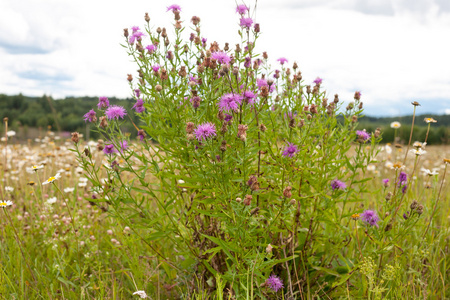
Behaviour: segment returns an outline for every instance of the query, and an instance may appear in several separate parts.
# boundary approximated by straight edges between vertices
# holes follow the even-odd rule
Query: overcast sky
[[[287,57],[290,66],[296,60],[306,83],[310,83],[318,76],[324,79],[323,86],[330,95],[339,94],[342,100],[352,101],[354,91],[361,90],[367,115],[403,115],[412,113],[411,101],[419,101],[422,105],[417,112],[450,113],[450,0],[259,0],[256,12],[252,14],[261,27],[262,34],[258,41],[257,50],[267,51],[273,67],[277,67],[276,58]],[[233,45],[239,41],[237,34],[239,17],[235,12],[236,2],[232,0],[145,0],[122,1],[86,0],[69,1],[61,0],[1,0],[0,8],[0,93],[11,94],[21,93],[32,96],[52,95],[55,99],[70,96],[105,96],[128,97],[130,93],[126,73],[136,73],[136,67],[119,44],[124,42],[123,28],[136,25],[144,27],[144,13],[148,11],[153,27],[167,27],[170,35],[173,19],[173,14],[165,10],[170,4],[179,4],[183,10],[181,16],[187,26],[193,14],[201,18],[202,34],[209,42],[217,41],[222,47],[225,41]],[[255,1],[245,1],[253,10]]]

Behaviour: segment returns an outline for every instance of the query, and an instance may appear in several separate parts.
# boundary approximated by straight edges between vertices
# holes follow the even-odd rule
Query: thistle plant
[[[363,111],[361,92],[357,91],[353,100],[345,108],[337,93],[330,102],[321,77],[310,83],[304,81],[297,62],[290,66],[287,58],[279,58],[276,69],[271,69],[267,52],[257,53],[255,49],[260,35],[260,25],[253,20],[247,6],[239,5],[236,10],[239,17],[239,41],[234,48],[228,44],[208,43],[202,34],[200,17],[192,16],[192,31],[186,41],[183,36],[189,28],[182,26],[180,6],[172,5],[167,10],[174,15],[173,32],[161,27],[154,30],[147,13],[145,30],[137,26],[125,29],[123,46],[138,66],[137,80],[129,73],[127,79],[134,98],[133,111],[126,111],[122,106],[110,106],[107,98],[101,97],[96,110],[92,109],[84,117],[103,137],[97,148],[105,154],[104,162],[92,161],[91,148],[80,149],[76,132],[72,137],[78,159],[94,188],[89,200],[132,229],[158,260],[158,269],[188,295],[207,293],[223,296],[269,298],[322,296],[345,287],[359,268],[368,264],[361,258],[376,254],[381,264],[389,258],[388,251],[399,248],[397,243],[418,220],[423,211],[412,207],[408,219],[398,221],[397,212],[404,208],[411,184],[397,166],[392,184],[393,193],[385,204],[363,208],[360,204],[368,192],[367,166],[374,162],[381,131],[369,132],[355,129]],[[135,112],[141,121],[134,125],[139,140],[133,142],[121,129],[122,121]],[[375,289],[373,271],[369,290],[381,296],[387,288]],[[352,251],[347,251],[348,244],[353,244]]]

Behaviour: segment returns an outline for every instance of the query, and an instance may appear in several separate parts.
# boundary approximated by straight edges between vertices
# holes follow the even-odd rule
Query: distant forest
[[[14,130],[18,133],[15,139],[22,140],[38,137],[40,131],[43,135],[51,125],[51,131],[58,131],[67,135],[71,132],[77,131],[93,138],[98,138],[95,132],[90,132],[82,116],[98,104],[98,97],[68,97],[57,101],[47,96],[37,97],[30,97],[19,94],[11,96],[0,94],[0,118],[9,117],[9,130]],[[365,129],[369,132],[373,132],[377,128],[381,128],[383,143],[394,143],[394,129],[390,128],[390,124],[395,121],[401,122],[401,126],[398,131],[399,142],[408,142],[411,128],[412,116],[398,117],[376,117],[364,116],[359,119],[358,129]],[[428,125],[424,121],[424,117],[432,117],[439,122],[432,124],[428,139],[428,144],[450,144],[450,115],[428,115],[416,115],[413,141],[424,141]],[[120,105],[130,111],[135,101],[131,99],[123,99],[109,98],[110,103]],[[134,138],[137,132],[127,117],[122,128]],[[134,113],[129,114],[134,123],[139,124],[138,119]],[[4,127],[3,121],[0,128],[3,133]]]

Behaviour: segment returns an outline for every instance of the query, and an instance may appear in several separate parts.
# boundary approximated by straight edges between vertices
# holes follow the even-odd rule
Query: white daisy
[[[52,198],[47,199],[47,201],[45,201],[49,204],[53,204],[56,203],[57,199],[56,197],[52,197]]]
[[[60,173],[58,173],[53,177],[51,177],[41,184],[43,184],[43,185],[47,184],[52,183],[56,180],[60,178],[61,178]]]
[[[14,188],[9,186],[6,186],[5,189],[6,192],[13,192],[14,190]]]
[[[1,200],[0,203],[0,207],[5,208],[3,207],[10,206],[13,204],[12,201],[8,200]]]

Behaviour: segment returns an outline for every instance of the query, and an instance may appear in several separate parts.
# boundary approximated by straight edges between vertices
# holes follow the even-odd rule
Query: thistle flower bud
[[[164,38],[168,37],[167,36],[166,28],[164,26],[162,29],[161,36]]]
[[[255,33],[259,33],[260,31],[260,25],[261,24],[257,23],[254,25],[254,29]]]
[[[419,205],[417,201],[415,200],[411,203],[410,207],[412,210],[416,209],[418,206]]]
[[[391,230],[393,226],[391,223],[388,223],[385,228],[385,230],[386,232]]]
[[[179,76],[183,77],[183,78],[187,76],[186,68],[185,66],[181,66],[179,72],[178,71]]]
[[[414,106],[420,106],[420,104],[416,101],[410,103]]]
[[[194,134],[187,134],[186,137],[188,141],[191,141],[195,139],[195,138]]]
[[[240,53],[241,51],[240,45],[238,44],[236,44],[236,48],[235,51],[236,53]]]
[[[290,200],[289,204],[293,206],[296,205],[296,201],[297,200],[293,199],[291,200]]]
[[[359,108],[361,110],[363,107],[363,102],[360,102],[358,106],[358,110]]]
[[[233,71],[232,72],[234,76],[238,76],[239,74],[239,68],[235,66],[234,68],[233,66]]]
[[[106,128],[108,125],[107,118],[106,116],[102,116],[101,118],[100,116],[100,125],[102,128]]]
[[[374,133],[374,137],[377,138],[381,135],[381,129],[379,128],[377,128]]]
[[[243,203],[248,206],[250,205],[253,197],[251,196],[253,195],[246,195],[244,200]]]
[[[242,203],[242,199],[239,197],[237,197],[236,200],[236,202],[240,203],[241,201]]]
[[[264,85],[265,86],[262,86],[260,91],[260,95],[265,98],[269,96],[269,89],[268,87]]]
[[[131,74],[127,74],[127,79],[130,83],[133,79],[133,76]]]
[[[261,132],[265,132],[267,128],[266,127],[265,125],[261,123],[259,126],[259,128]]]
[[[169,46],[170,42],[168,38],[166,37],[164,41],[164,43],[166,47]],[[169,52],[171,52],[170,50]]]
[[[328,103],[328,99],[326,98],[325,97],[322,101],[322,107],[325,108],[327,107]]]
[[[301,119],[298,124],[297,126],[300,128],[302,128],[304,126],[305,122],[305,120],[303,119]]]
[[[335,94],[334,98],[334,102],[336,105],[339,101],[339,99],[338,94]]]
[[[197,26],[200,22],[200,18],[196,16],[193,16],[191,19],[191,23],[192,21],[193,25]]]
[[[177,10],[175,10],[173,11],[174,15],[174,19],[178,21],[179,19],[180,21],[180,12]]]
[[[76,145],[79,141],[79,134],[78,132],[75,132],[71,133],[72,137],[71,139]]]
[[[124,37],[128,38],[129,35],[128,28],[125,28],[123,29],[124,33]]]
[[[200,74],[204,72],[204,66],[202,65],[198,65],[197,70],[199,74],[200,72]]]
[[[252,216],[258,213],[260,209],[259,207],[256,207],[250,211],[250,215],[252,215]]]
[[[310,112],[313,114],[317,114],[318,113],[317,108],[317,106],[315,104],[311,104],[310,108]]]
[[[227,144],[225,140],[224,139],[221,143],[220,150],[223,152],[225,152],[227,147]]]
[[[224,50],[225,52],[229,50],[229,43],[225,43]]]
[[[292,191],[291,193],[292,187],[288,186],[284,189],[283,194],[283,196],[286,198],[288,198],[292,197]]]
[[[188,45],[186,45],[188,44],[184,45],[183,49],[184,53],[187,53],[189,49]]]
[[[257,177],[253,175],[252,175],[247,182],[247,186],[251,187],[253,184],[257,182]]]
[[[306,89],[307,94],[311,94],[311,87],[312,86],[308,85],[307,84]]]
[[[307,117],[308,120],[310,120],[314,117],[310,114],[308,114]]]
[[[156,31],[158,34],[161,34],[162,31],[160,27],[158,27]]]
[[[186,125],[186,133],[188,133],[189,134],[194,132],[194,130],[195,124],[192,122],[187,122]]]
[[[355,115],[353,115],[352,118],[351,122],[354,123],[356,123],[358,119],[359,118]]]
[[[146,11],[144,18],[147,23],[150,21],[150,18],[147,12]]]
[[[390,192],[389,191],[385,197],[386,201],[387,201],[391,200],[392,196],[392,193]]]
[[[161,85],[156,85],[155,88],[155,90],[159,92],[163,90],[161,89],[163,89]]]
[[[424,206],[420,204],[420,206],[419,204],[416,211],[420,216],[423,212]]]
[[[295,62],[294,61],[293,68],[295,71],[298,67],[298,64]]]

